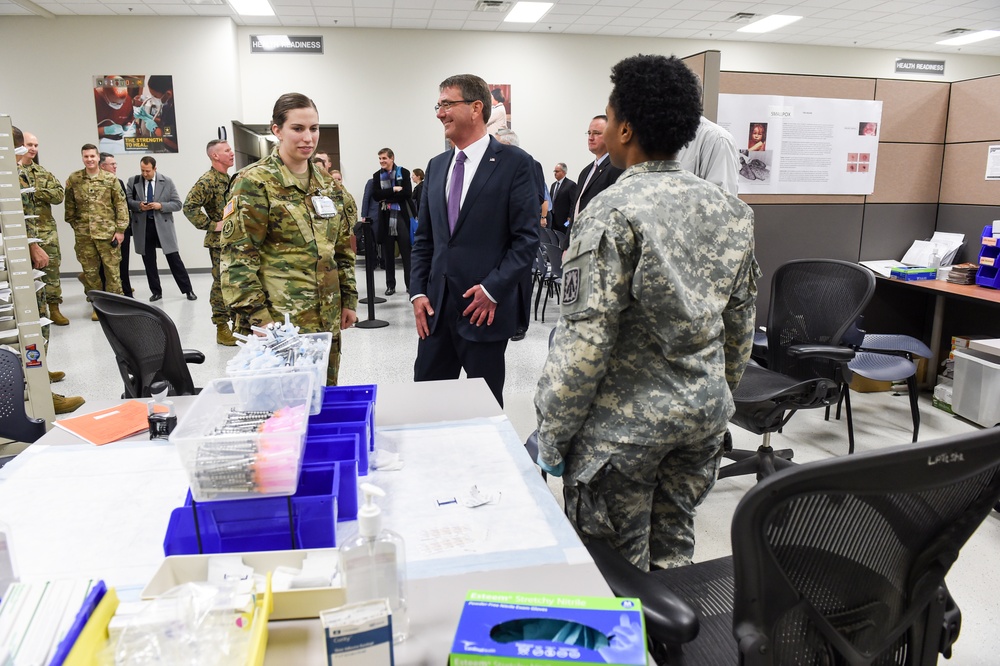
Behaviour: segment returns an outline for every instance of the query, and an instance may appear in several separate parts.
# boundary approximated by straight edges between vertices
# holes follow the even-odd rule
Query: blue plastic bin
[[[334,463],[302,470],[296,494],[290,497],[222,501],[193,504],[189,493],[184,506],[172,511],[164,543],[164,555],[197,554],[335,547],[338,498],[341,465],[350,463]],[[201,549],[198,542],[199,531],[201,536]]]
[[[350,402],[368,402],[375,403],[377,396],[377,385],[330,386],[324,387],[323,402],[324,405],[337,403]]]
[[[307,437],[347,434],[358,434],[362,444],[359,448],[358,471],[361,476],[367,475],[369,452],[374,450],[374,404],[370,402],[325,403],[320,413],[310,418],[306,433]]]
[[[355,433],[348,434],[315,436],[306,439],[303,457],[303,469],[315,469],[340,462],[340,477],[338,493],[338,521],[351,520],[357,518],[358,502],[357,484],[359,451],[359,436]]]

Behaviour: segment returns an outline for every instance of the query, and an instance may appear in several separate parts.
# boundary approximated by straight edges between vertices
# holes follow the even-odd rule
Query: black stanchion
[[[385,327],[390,324],[386,321],[375,319],[375,303],[387,301],[386,299],[375,296],[375,268],[376,264],[374,235],[369,222],[362,225],[365,235],[365,258],[366,290],[369,297],[359,300],[360,303],[366,303],[368,307],[368,319],[356,322],[355,327],[364,329]]]

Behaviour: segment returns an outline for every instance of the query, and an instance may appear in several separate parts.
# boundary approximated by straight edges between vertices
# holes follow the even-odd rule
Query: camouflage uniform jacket
[[[33,196],[36,212],[39,217],[36,221],[40,230],[55,231],[55,221],[50,207],[54,204],[59,204],[63,202],[64,194],[63,186],[49,171],[35,163],[23,167],[30,187],[36,187]]]
[[[130,219],[125,196],[117,177],[108,172],[101,170],[94,176],[88,175],[85,169],[74,172],[67,181],[65,191],[65,219],[77,233],[98,240],[109,240],[117,233],[123,232],[128,228]]]
[[[242,170],[232,185],[232,197],[226,207],[221,242],[221,276],[223,295],[230,308],[247,317],[252,325],[264,325],[289,313],[293,322],[311,332],[330,330],[338,334],[341,308],[356,310],[358,297],[355,279],[355,256],[350,247],[351,227],[344,212],[343,190],[311,164],[308,192],[304,192],[299,181],[275,153]],[[325,195],[332,200],[337,210],[333,217],[323,218],[314,212],[312,196]],[[317,311],[321,321],[313,322]]]
[[[198,179],[185,198],[182,210],[184,214],[193,225],[198,229],[206,231],[203,246],[208,247],[219,247],[221,232],[215,231],[216,223],[222,219],[229,187],[229,176],[215,169],[211,168]]]
[[[21,200],[24,218],[26,236],[29,238],[38,238],[37,225],[39,218],[34,217],[38,215],[37,206],[31,193],[21,191]],[[27,170],[24,166],[18,163],[19,186],[23,190],[31,186]]]
[[[682,443],[718,434],[735,410],[731,392],[740,379],[751,352],[759,271],[753,252],[753,215],[750,208],[736,197],[682,169],[673,161],[651,161],[632,166],[609,188],[592,201],[575,224],[563,267],[563,311],[536,392],[540,456],[550,466],[558,465],[571,447],[570,440],[577,434],[603,441],[650,445]]]

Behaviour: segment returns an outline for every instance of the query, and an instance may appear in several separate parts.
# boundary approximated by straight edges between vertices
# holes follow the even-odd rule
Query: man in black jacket
[[[410,173],[407,169],[395,165],[393,150],[384,147],[378,154],[381,169],[372,176],[371,196],[379,205],[379,236],[378,240],[381,245],[386,272],[386,287],[385,296],[394,295],[396,286],[395,265],[395,251],[397,244],[403,265],[404,283],[408,293],[410,282],[410,256],[411,248],[409,232],[410,224],[410,203],[412,196]]]

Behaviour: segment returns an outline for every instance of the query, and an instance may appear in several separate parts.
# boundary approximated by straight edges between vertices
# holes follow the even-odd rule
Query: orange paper
[[[148,411],[146,402],[132,400],[115,407],[75,417],[56,421],[55,425],[72,433],[92,444],[101,445],[117,441],[148,430]]]

